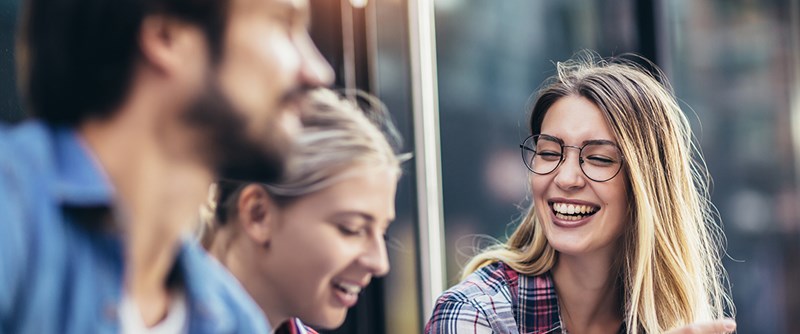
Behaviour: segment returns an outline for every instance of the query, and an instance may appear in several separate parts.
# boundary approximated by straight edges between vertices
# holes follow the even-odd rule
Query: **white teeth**
[[[355,284],[343,283],[345,282],[341,282],[339,283],[335,283],[335,286],[343,290],[347,293],[352,294],[358,294],[362,290],[361,286]]]
[[[553,203],[553,210],[557,213],[568,215],[572,215],[579,214],[584,215],[593,213],[597,211],[597,209],[593,207],[585,205],[570,204],[564,203]]]

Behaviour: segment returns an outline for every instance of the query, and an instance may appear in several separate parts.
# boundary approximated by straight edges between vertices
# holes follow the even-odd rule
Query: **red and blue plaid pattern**
[[[484,267],[469,276],[462,282],[448,290],[438,298],[431,318],[426,325],[425,333],[432,334],[447,333],[490,333],[505,334],[530,333],[541,334],[562,332],[557,297],[552,278],[549,273],[538,276],[521,275],[503,263],[497,262]]]
[[[283,323],[275,332],[275,334],[319,334],[311,328],[306,326],[297,318],[293,318]]]

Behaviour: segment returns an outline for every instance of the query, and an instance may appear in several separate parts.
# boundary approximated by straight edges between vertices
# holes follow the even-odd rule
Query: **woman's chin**
[[[560,254],[575,256],[585,255],[591,252],[588,246],[584,244],[583,240],[578,239],[574,238],[564,238],[562,235],[558,238],[548,238],[548,242],[550,246]]]
[[[328,330],[333,330],[341,326],[344,322],[346,318],[347,310],[340,310],[330,310],[325,314],[321,314],[315,319],[300,319],[305,323],[314,327],[314,328]]]

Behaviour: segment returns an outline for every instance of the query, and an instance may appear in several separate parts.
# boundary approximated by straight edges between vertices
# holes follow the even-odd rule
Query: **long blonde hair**
[[[690,126],[663,75],[654,67],[654,75],[631,61],[616,59],[603,60],[587,51],[574,59],[557,64],[557,74],[546,81],[533,104],[529,123],[532,134],[539,133],[545,113],[559,99],[566,96],[580,96],[592,101],[603,113],[625,157],[625,172],[629,178],[628,191],[631,225],[623,232],[619,267],[628,333],[659,333],[675,327],[699,321],[720,318],[727,312],[734,314],[734,307],[728,292],[727,275],[721,264],[724,242],[723,234],[715,220],[716,212],[709,200],[708,185],[709,178],[699,151],[694,144]],[[471,259],[464,269],[464,276],[489,263],[501,261],[520,273],[528,275],[540,275],[552,269],[559,255],[548,243],[536,214],[537,209],[531,205],[520,224],[505,244],[493,246]]]

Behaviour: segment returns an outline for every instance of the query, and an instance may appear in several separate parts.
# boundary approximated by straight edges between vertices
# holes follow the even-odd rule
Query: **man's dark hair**
[[[140,28],[146,16],[156,14],[171,16],[198,26],[206,35],[212,61],[217,62],[222,56],[222,46],[229,5],[229,0],[29,0],[23,4],[17,43],[17,56],[20,90],[31,114],[51,124],[76,125],[89,118],[101,118],[109,116],[123,101],[130,88],[135,62],[141,54],[139,40]]]

